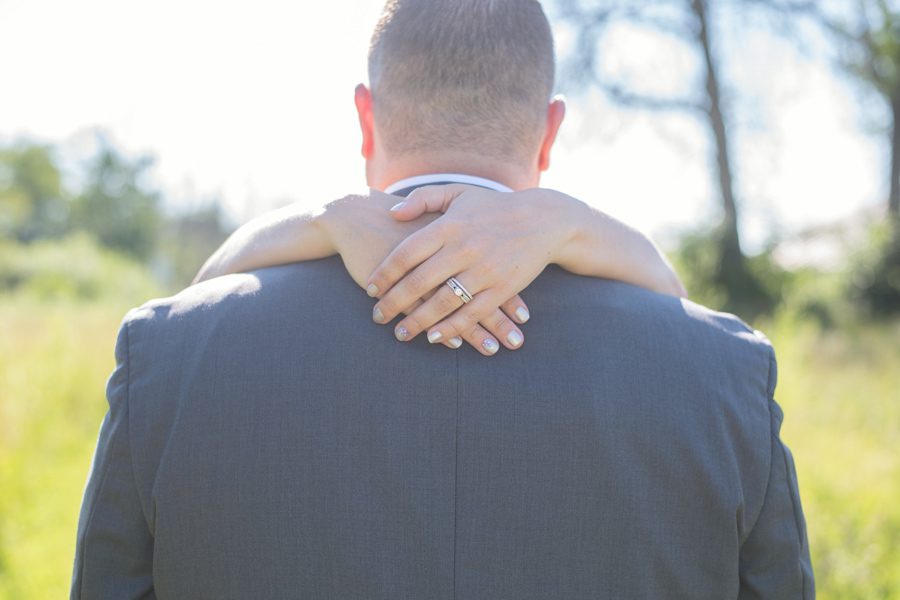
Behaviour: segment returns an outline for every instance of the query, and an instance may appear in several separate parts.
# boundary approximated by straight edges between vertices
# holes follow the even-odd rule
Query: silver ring
[[[469,302],[473,299],[473,295],[454,277],[450,277],[446,282],[453,292],[457,296],[465,303]]]

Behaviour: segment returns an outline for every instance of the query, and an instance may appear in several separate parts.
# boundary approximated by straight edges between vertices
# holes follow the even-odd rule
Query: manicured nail
[[[401,201],[393,206],[390,210],[391,212],[395,212],[400,210],[404,207],[405,203],[405,201]]]
[[[507,340],[511,346],[516,347],[520,346],[523,341],[523,336],[517,331],[514,330],[509,332],[507,336]]]
[[[516,308],[515,313],[517,317],[521,323],[527,322],[530,317],[529,311],[525,307],[519,306],[521,307]]]
[[[373,310],[373,320],[378,323],[384,323],[385,319],[383,314],[379,307],[376,306]]]
[[[409,337],[409,333],[408,329],[404,326],[400,326],[396,328],[395,333],[396,338],[400,341],[406,341]]]
[[[496,353],[499,349],[499,344],[495,340],[491,338],[486,338],[482,343],[483,348],[491,355]]]
[[[428,334],[428,341],[433,344],[439,342],[443,338],[443,334],[439,331],[435,330]]]
[[[367,293],[370,297],[374,297],[378,295],[379,291],[378,287],[373,283],[368,285],[366,289]]]
[[[453,337],[448,340],[449,344],[455,349],[461,347],[463,341],[461,337],[455,336],[457,337]]]

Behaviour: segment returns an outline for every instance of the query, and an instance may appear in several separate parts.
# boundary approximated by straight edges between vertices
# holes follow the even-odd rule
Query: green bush
[[[43,240],[28,244],[20,244],[12,242],[0,242],[0,294],[23,295],[38,301],[66,299],[86,300],[151,297],[159,294],[158,286],[154,282],[154,278],[147,268],[121,254],[101,246],[90,236],[83,232],[58,240]]]
[[[851,298],[859,303],[860,307],[870,315],[878,318],[894,316],[900,314],[900,222],[891,223],[889,220],[873,229],[867,246],[859,255],[854,265],[849,287]]]

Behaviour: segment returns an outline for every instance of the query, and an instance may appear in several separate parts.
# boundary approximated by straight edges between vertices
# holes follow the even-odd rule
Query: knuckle
[[[449,293],[442,293],[437,295],[433,298],[436,303],[436,308],[444,314],[448,314],[458,309],[459,307],[459,301],[455,294]]]
[[[463,311],[459,318],[460,318],[461,325],[464,330],[469,330],[477,326],[481,319],[476,310],[470,310],[466,311]]]
[[[405,243],[396,249],[392,260],[390,261],[392,269],[395,273],[403,271],[412,259],[412,253],[410,248]]]
[[[505,315],[501,312],[498,311],[498,313],[490,322],[491,327],[496,330],[504,330],[510,328],[513,324],[511,320]]]
[[[422,316],[416,313],[413,313],[404,320],[404,324],[409,332],[410,332],[413,336],[427,328],[427,324],[423,322]]]
[[[378,305],[384,315],[394,315],[400,312],[401,308],[393,295],[389,295],[381,299]]]
[[[413,271],[406,276],[405,281],[405,289],[409,291],[412,294],[421,296],[428,291],[428,287],[425,278],[424,274],[418,271]]]

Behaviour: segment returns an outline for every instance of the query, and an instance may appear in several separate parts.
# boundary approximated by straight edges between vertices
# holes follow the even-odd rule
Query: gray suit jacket
[[[777,368],[770,344],[734,317],[623,284],[574,276],[552,266],[524,294],[533,315],[524,348],[487,359],[468,347],[455,351],[418,340],[404,345],[369,319],[372,302],[334,258],[216,279],[129,312],[120,331],[116,352],[118,365],[108,385],[109,412],[104,422],[80,517],[72,598],[303,599],[752,598],[813,598],[813,581],[793,462],[778,433],[783,415],[773,398]]]

